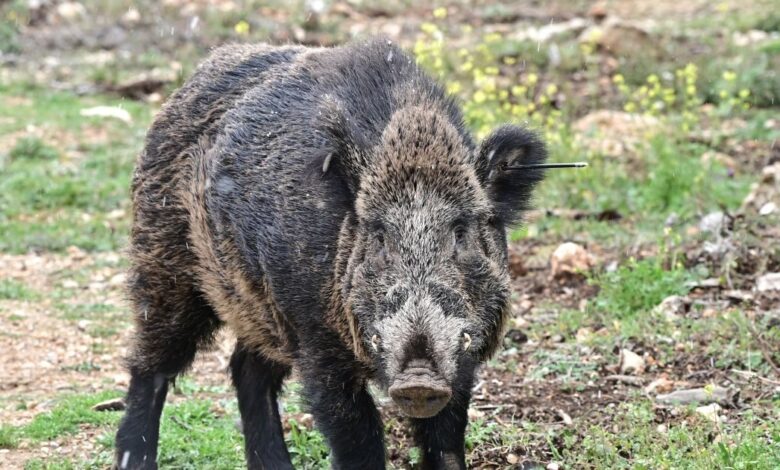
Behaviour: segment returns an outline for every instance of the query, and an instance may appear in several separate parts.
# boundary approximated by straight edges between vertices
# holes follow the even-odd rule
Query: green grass
[[[100,427],[118,424],[119,413],[94,411],[90,408],[101,401],[120,396],[117,392],[108,391],[92,395],[74,395],[61,399],[53,410],[38,415],[28,424],[18,429],[19,436],[34,441],[48,441],[66,435],[77,433],[84,426]]]
[[[669,270],[665,269],[661,261],[655,258],[649,258],[641,261],[630,260],[625,264],[620,266],[613,272],[606,272],[593,277],[592,282],[601,289],[593,304],[594,309],[605,314],[608,318],[623,319],[630,318],[640,313],[646,312],[656,306],[668,296],[685,294],[689,289],[684,283],[694,278],[692,274],[679,267],[675,267]]]
[[[22,133],[3,161],[0,179],[0,231],[5,234],[0,240],[0,251],[22,253],[31,250],[62,250],[72,244],[87,250],[114,250],[125,243],[129,219],[128,215],[108,216],[114,211],[128,207],[130,179],[134,160],[150,117],[149,109],[143,104],[99,97],[82,98],[71,94],[20,85],[0,85],[0,97],[32,96],[32,104],[7,107],[9,119],[0,122],[0,133]],[[80,116],[80,109],[99,105],[119,106],[128,110],[133,118],[132,125],[109,119],[100,120]],[[60,142],[23,134],[26,126],[42,129],[55,136],[71,136]],[[102,132],[105,137],[93,142],[90,136]]]
[[[286,437],[286,441],[292,460],[294,468],[319,469],[325,469],[330,468],[329,454],[329,450],[326,444],[324,436],[318,431],[308,429],[293,419],[289,421],[291,431]]]
[[[0,299],[15,300],[37,300],[41,296],[25,284],[19,281],[9,278],[0,279]]]
[[[237,417],[237,412],[234,400],[226,403],[227,408],[225,412],[221,411],[217,412],[213,409],[213,403],[207,400],[187,400],[172,406],[168,403],[161,426],[160,445],[158,460],[161,467],[173,467],[183,469],[218,468],[243,468],[244,462],[242,437],[236,428],[234,422]]]
[[[8,425],[0,425],[0,448],[5,449],[12,449],[17,447],[18,443],[18,435],[17,430],[13,427]]]
[[[564,449],[562,453],[572,468],[630,468],[634,469],[677,468],[705,469],[718,468],[743,469],[772,469],[780,466],[780,426],[776,419],[762,419],[747,413],[738,425],[725,425],[720,429],[714,424],[692,413],[687,419],[669,426],[666,432],[658,431],[652,404],[647,401],[620,405],[609,426],[591,426],[579,445],[571,449]]]

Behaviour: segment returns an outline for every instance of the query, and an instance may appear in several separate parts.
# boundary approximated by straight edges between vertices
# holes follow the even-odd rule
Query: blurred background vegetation
[[[0,456],[16,468],[101,468],[110,461],[112,432],[119,413],[94,411],[93,404],[120,396],[126,381],[120,362],[131,329],[121,290],[126,264],[121,254],[130,226],[129,182],[135,157],[156,111],[214,46],[232,41],[333,46],[355,38],[383,35],[402,45],[461,102],[469,126],[479,138],[502,122],[522,123],[545,135],[553,161],[589,161],[589,169],[549,171],[526,223],[511,232],[510,260],[514,281],[513,319],[502,353],[480,373],[467,444],[470,466],[489,468],[780,468],[780,76],[780,7],[776,0],[678,1],[660,0],[444,1],[425,4],[403,0],[214,1],[198,0],[0,1],[0,310],[4,332],[0,339]],[[187,468],[241,468],[242,456],[234,402],[223,371],[227,344],[196,364],[196,373],[180,382],[163,426],[161,463]],[[327,467],[327,449],[292,384],[284,403],[288,443],[299,468]],[[398,468],[414,467],[420,458],[391,409],[385,410],[390,464]]]

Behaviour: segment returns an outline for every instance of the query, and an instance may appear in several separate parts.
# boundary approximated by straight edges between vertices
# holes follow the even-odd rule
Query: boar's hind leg
[[[413,419],[412,424],[414,428],[416,442],[423,452],[423,461],[422,468],[433,470],[465,470],[465,433],[468,422],[467,412],[470,399],[470,381],[459,389],[468,392],[456,392],[446,407],[433,417],[424,419]]]
[[[302,351],[299,365],[303,378],[304,392],[307,398],[317,426],[325,436],[331,449],[331,460],[333,469],[360,469],[369,470],[385,468],[385,451],[381,419],[371,396],[367,390],[365,379],[361,378],[360,367],[354,364],[347,351],[340,348],[328,348],[324,341],[316,344],[322,348],[317,351]]]
[[[249,469],[293,469],[284,439],[278,407],[277,396],[281,388],[283,381],[290,371],[290,367],[269,360],[249,350],[239,342],[236,347],[230,362],[232,378],[238,397],[238,403],[242,419],[242,426],[244,434],[247,465]]]
[[[116,450],[114,468],[123,469],[157,469],[156,461],[160,419],[170,380],[183,371],[191,364],[196,352],[200,347],[210,343],[220,322],[203,297],[193,290],[182,292],[165,292],[157,295],[149,289],[150,296],[145,296],[146,282],[138,281],[130,286],[130,294],[136,310],[136,334],[128,363],[131,379],[126,399],[127,408],[116,435]]]

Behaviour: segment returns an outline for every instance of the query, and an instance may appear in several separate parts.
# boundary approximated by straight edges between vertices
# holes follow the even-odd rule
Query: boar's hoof
[[[430,368],[425,366],[421,367],[411,365],[397,377],[389,389],[390,396],[404,414],[414,418],[426,418],[434,416],[446,406],[452,395],[452,389]]]

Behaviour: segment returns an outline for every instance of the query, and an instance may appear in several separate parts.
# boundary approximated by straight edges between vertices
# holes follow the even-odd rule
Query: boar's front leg
[[[471,395],[471,385],[473,380],[469,374],[464,374],[453,388],[453,395],[446,407],[433,417],[422,419],[413,419],[412,423],[415,433],[415,441],[422,451],[423,455],[422,469],[441,470],[466,469],[465,460],[465,434],[468,421],[467,413]]]
[[[317,426],[327,439],[331,452],[331,460],[333,469],[363,469],[368,470],[385,468],[385,452],[381,419],[371,396],[367,391],[365,378],[361,377],[360,368],[348,352],[340,348],[323,348],[315,352],[310,350],[302,352],[300,368],[303,380],[304,390]]]
[[[290,373],[290,367],[269,360],[238,343],[230,361],[230,365],[233,382],[236,389],[244,434],[246,460],[248,469],[293,469],[284,439],[280,418],[277,397],[285,377]]]

